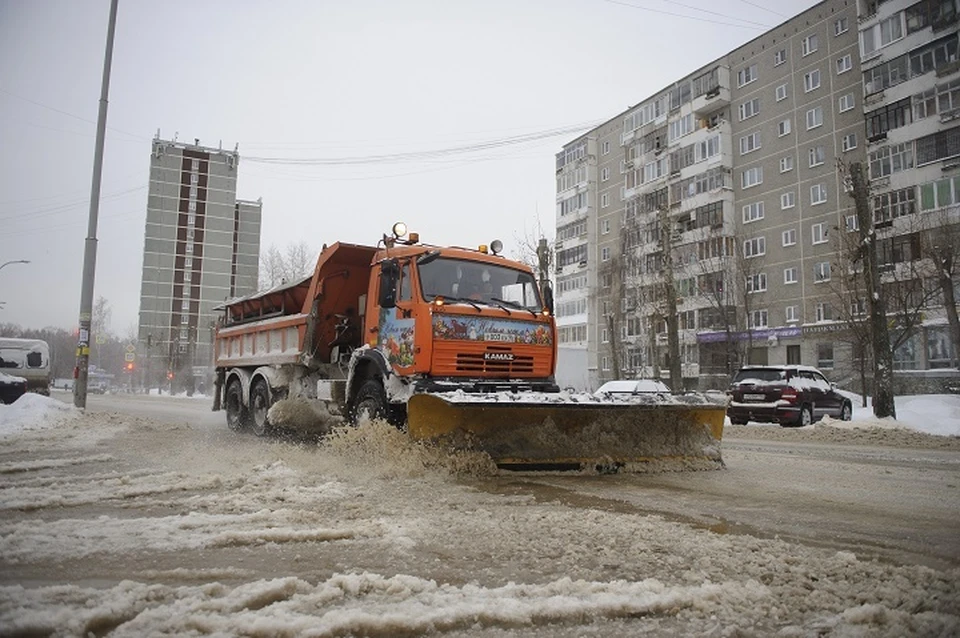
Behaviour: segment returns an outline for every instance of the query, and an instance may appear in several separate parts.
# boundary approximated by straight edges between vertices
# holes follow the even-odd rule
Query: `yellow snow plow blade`
[[[555,395],[544,395],[544,401],[477,400],[465,395],[416,394],[408,402],[408,432],[414,439],[431,441],[458,449],[485,451],[499,467],[510,469],[536,468],[553,469],[622,468],[629,472],[650,469],[715,469],[723,466],[720,447],[726,407],[725,403],[696,402],[686,403],[679,397],[669,397],[665,403],[652,400],[644,402],[562,401]]]

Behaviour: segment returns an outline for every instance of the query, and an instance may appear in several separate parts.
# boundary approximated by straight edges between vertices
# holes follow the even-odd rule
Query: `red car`
[[[788,365],[784,366],[745,366],[737,372],[728,391],[731,400],[727,412],[732,424],[744,424],[750,421],[778,423],[782,426],[806,426],[828,415],[848,422],[852,417],[852,402],[837,391],[835,386],[817,369],[807,366]]]

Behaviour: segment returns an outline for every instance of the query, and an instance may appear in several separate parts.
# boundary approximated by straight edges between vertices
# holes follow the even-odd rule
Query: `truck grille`
[[[476,373],[486,373],[509,376],[521,374],[529,374],[533,372],[533,356],[516,355],[508,348],[489,348],[484,352],[477,352],[457,353],[456,360],[456,368],[457,372]],[[502,358],[488,358],[488,353],[492,355],[509,356],[513,360]]]

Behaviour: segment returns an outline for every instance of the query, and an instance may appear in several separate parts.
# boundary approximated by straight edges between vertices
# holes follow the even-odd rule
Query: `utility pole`
[[[868,196],[868,185],[864,177],[862,163],[853,161],[848,167],[851,193],[854,200],[859,229],[859,248],[866,288],[867,308],[870,318],[874,381],[873,394],[873,407],[875,416],[896,418],[893,388],[893,358],[888,329],[886,305],[882,292],[877,256],[877,240],[873,217],[870,211]]]
[[[85,241],[79,321],[79,326],[74,391],[74,406],[81,408],[86,408],[91,324],[96,263],[98,217],[109,86],[115,28],[118,0],[111,0],[98,118],[87,237]]]
[[[677,297],[675,284],[672,253],[673,245],[672,231],[673,225],[667,206],[662,206],[659,210],[659,216],[661,247],[663,259],[664,285],[666,304],[665,319],[667,328],[670,382],[670,388],[673,393],[681,393],[683,389],[683,383],[680,353],[678,326],[679,321],[677,307]]]

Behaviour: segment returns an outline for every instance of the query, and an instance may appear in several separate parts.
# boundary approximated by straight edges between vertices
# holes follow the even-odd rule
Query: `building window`
[[[602,154],[605,155],[609,154],[610,150],[610,141],[604,141],[602,144]]]
[[[768,312],[765,308],[761,310],[755,310],[750,313],[749,318],[749,328],[760,328],[767,327],[768,323]]]
[[[907,125],[911,123],[912,107],[912,98],[907,97],[869,112],[865,115],[866,123],[866,132],[868,140],[873,141],[884,139],[887,132]]]
[[[743,171],[741,175],[741,184],[744,189],[752,187],[761,184],[763,181],[763,175],[762,166],[757,166]]]
[[[759,236],[745,241],[743,245],[744,247],[744,256],[748,258],[763,256],[765,253],[765,237]]]
[[[793,305],[785,307],[785,319],[787,323],[794,323],[798,321],[797,310],[797,306]]]
[[[747,223],[760,220],[764,218],[764,202],[757,202],[744,206],[742,210],[743,216],[743,222]]]
[[[848,17],[842,17],[835,21],[834,26],[835,36],[838,36],[848,31]]]
[[[760,137],[760,132],[757,131],[748,135],[741,137],[739,141],[740,149],[740,154],[744,155],[760,148],[761,144]]]
[[[832,342],[827,342],[825,343],[818,343],[817,350],[817,366],[821,369],[832,369],[834,366],[834,348]]]
[[[199,179],[199,175],[196,173],[192,173],[190,177],[190,180],[191,184],[197,184]]]
[[[780,198],[781,202],[781,209],[785,210],[795,207],[795,193],[792,191],[782,193]]]
[[[843,153],[854,149],[857,147],[857,137],[856,133],[852,133],[845,135],[842,139],[842,143],[841,145]]]
[[[808,151],[809,167],[815,167],[823,164],[825,160],[825,152],[823,146],[817,146],[809,149]]]
[[[960,176],[956,176],[942,179],[920,185],[920,210],[925,211],[933,210],[954,204],[960,203]]]
[[[601,207],[607,207],[609,204],[609,197],[607,193],[602,193],[600,199],[600,203]]]
[[[746,278],[746,290],[748,294],[751,293],[763,292],[767,290],[767,278],[765,273],[757,273]]]
[[[861,32],[861,41],[862,57],[866,59],[873,56],[882,48],[902,38],[903,36],[902,12],[899,12],[894,15],[881,21],[872,27]]]
[[[916,212],[916,195],[915,188],[909,186],[908,188],[892,191],[878,195],[873,200],[873,209],[874,219],[876,223],[886,222]],[[922,198],[925,186],[920,186]]]
[[[608,167],[606,167],[601,170],[601,181],[605,182],[609,180],[610,176],[610,171]]]
[[[610,260],[611,256],[611,251],[609,247],[603,247],[601,250],[601,261],[605,262]]]
[[[611,223],[609,219],[604,219],[601,223],[601,234],[609,234],[611,229]]]
[[[817,321],[833,321],[833,307],[827,301],[817,302]]]
[[[820,222],[812,225],[811,229],[812,239],[812,244],[816,245],[828,242],[828,230],[825,223]]]
[[[914,164],[913,145],[912,141],[899,144],[887,145],[869,154],[869,171],[871,179],[875,179],[913,168]]]
[[[778,122],[778,136],[782,137],[789,134],[791,131],[791,119],[786,119]]]
[[[816,184],[810,188],[811,200],[811,205],[816,205],[825,203],[827,200],[827,192],[825,184]]]
[[[818,106],[806,112],[806,125],[808,130],[821,126],[823,123],[823,112],[822,107]]]
[[[836,60],[836,64],[837,74],[839,75],[852,69],[852,58],[850,54],[848,54]]]
[[[820,69],[815,69],[804,75],[804,88],[805,92],[810,92],[820,87],[821,83]]]
[[[787,58],[787,53],[786,49],[781,49],[775,52],[774,61],[774,66],[778,66],[786,62]]]
[[[792,246],[796,244],[796,229],[789,229],[782,232],[782,246],[786,247],[788,246]]]
[[[794,165],[794,159],[792,155],[781,158],[779,164],[781,173],[787,172],[793,169]]]
[[[798,267],[790,267],[783,270],[784,275],[783,279],[785,284],[794,284],[798,282]]]
[[[778,102],[783,100],[788,97],[788,85],[785,83],[776,87],[776,101]]]
[[[602,364],[601,366],[604,371],[608,371],[610,370],[610,366],[609,359],[607,356],[603,356],[602,359]]]
[[[759,114],[760,102],[760,98],[755,98],[739,105],[739,120],[742,121]]]
[[[199,170],[199,160],[197,159],[192,159],[191,162],[191,171],[196,172],[200,171]]]
[[[855,107],[855,99],[854,94],[850,93],[842,96],[838,99],[838,110],[842,113],[851,110]]]
[[[738,88],[757,80],[757,65],[754,64],[738,71]]]
[[[814,279],[815,283],[828,282],[831,277],[830,261],[820,262],[815,264],[814,271]]]
[[[806,56],[815,52],[818,50],[818,38],[816,34],[805,37],[801,44],[801,52],[802,56]]]
[[[845,227],[847,232],[851,232],[859,230],[859,221],[857,215],[847,215],[845,218]]]
[[[936,133],[919,138],[916,142],[916,155],[917,167],[937,161],[954,157],[960,155],[960,126],[951,129],[939,131]]]

